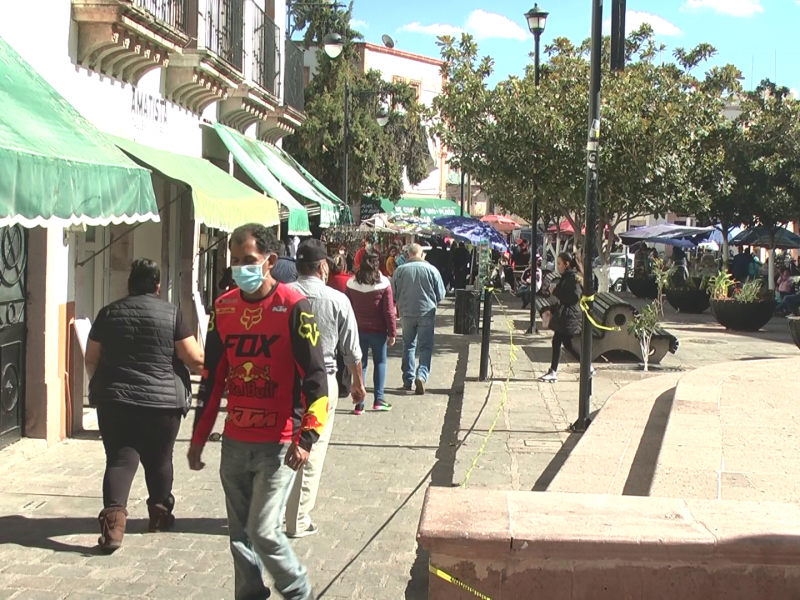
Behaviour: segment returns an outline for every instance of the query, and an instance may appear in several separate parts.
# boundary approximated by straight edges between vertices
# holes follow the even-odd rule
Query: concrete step
[[[647,495],[639,493],[645,486],[642,480],[648,478],[644,466],[656,460],[677,385],[687,373],[675,372],[646,379],[630,384],[611,396],[595,418],[588,431],[582,435],[562,467],[549,486],[548,491],[594,494],[631,495]]]

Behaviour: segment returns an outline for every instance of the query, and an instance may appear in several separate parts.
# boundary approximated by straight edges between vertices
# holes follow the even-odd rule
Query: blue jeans
[[[369,352],[371,349],[374,363],[373,376],[374,400],[374,404],[379,404],[384,402],[384,393],[387,365],[387,334],[383,334],[371,332],[359,332],[360,343],[362,352],[363,380],[367,382],[367,372],[369,361]]]
[[[220,471],[221,479],[226,499],[230,544],[234,565],[236,600],[262,600],[269,595],[262,578],[262,569],[266,569],[274,579],[277,588],[286,600],[307,600],[311,595],[311,588],[306,570],[299,562],[282,528],[282,524],[286,503],[296,473],[283,463],[289,446],[277,443],[249,443],[223,438]]]
[[[435,319],[435,312],[428,315],[419,317],[402,317],[403,355],[402,362],[403,384],[410,387],[417,378],[426,383],[430,374],[434,341]],[[416,370],[415,357],[417,346],[419,346],[419,371]]]

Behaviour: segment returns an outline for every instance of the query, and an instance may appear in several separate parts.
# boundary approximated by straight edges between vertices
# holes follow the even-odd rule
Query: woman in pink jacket
[[[396,324],[393,295],[389,279],[381,274],[379,256],[371,253],[364,257],[356,274],[347,284],[347,294],[351,301],[358,325],[362,353],[363,377],[366,382],[369,351],[372,350],[374,365],[373,385],[374,389],[374,399],[373,408],[377,411],[391,411],[391,405],[384,400],[384,392],[387,363],[387,346],[393,346],[396,338]],[[363,415],[364,403],[355,406],[355,415]]]

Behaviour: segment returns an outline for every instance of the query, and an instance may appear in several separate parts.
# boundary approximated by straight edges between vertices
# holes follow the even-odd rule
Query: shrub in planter
[[[710,294],[707,288],[707,282],[702,278],[696,277],[692,277],[683,286],[676,286],[672,285],[668,286],[665,292],[666,298],[670,305],[678,312],[688,314],[700,314],[706,311],[710,305]]]
[[[646,276],[644,277],[639,277],[629,278],[627,281],[629,291],[638,298],[648,299],[652,300],[657,298],[658,294],[658,289],[656,279],[651,276]]]
[[[774,313],[776,304],[774,298],[763,291],[761,280],[750,280],[737,288],[732,277],[726,272],[722,272],[709,280],[708,289],[711,295],[711,311],[718,323],[731,330],[752,332],[760,330],[770,321]]]
[[[788,316],[787,319],[788,327],[793,340],[796,345],[800,349],[800,317],[794,316]]]

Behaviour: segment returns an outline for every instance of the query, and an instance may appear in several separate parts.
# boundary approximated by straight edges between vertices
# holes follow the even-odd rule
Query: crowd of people
[[[160,298],[160,270],[155,263],[141,258],[132,264],[128,296],[103,308],[92,328],[86,356],[92,406],[96,406],[106,456],[99,544],[109,554],[121,546],[126,531],[128,494],[140,461],[145,469],[150,532],[167,531],[174,525],[173,451],[180,423],[191,409],[190,371],[202,375],[188,456],[190,470],[204,469],[203,450],[213,431],[224,394],[227,400],[219,475],[225,495],[236,600],[270,597],[261,573],[267,571],[286,600],[307,600],[314,597],[308,575],[287,539],[311,536],[319,531],[312,517],[339,399],[351,396],[355,416],[364,413],[367,396],[366,384],[370,353],[373,366],[372,409],[384,413],[393,408],[385,399],[387,351],[402,336],[402,390],[424,395],[431,375],[436,311],[446,291],[439,266],[426,261],[420,244],[388,249],[385,260],[369,238],[350,260],[345,247],[329,255],[324,243],[311,238],[288,249],[268,228],[252,223],[235,229],[229,240],[230,266],[220,284],[224,291],[209,314],[207,341],[201,350],[177,308]]]

